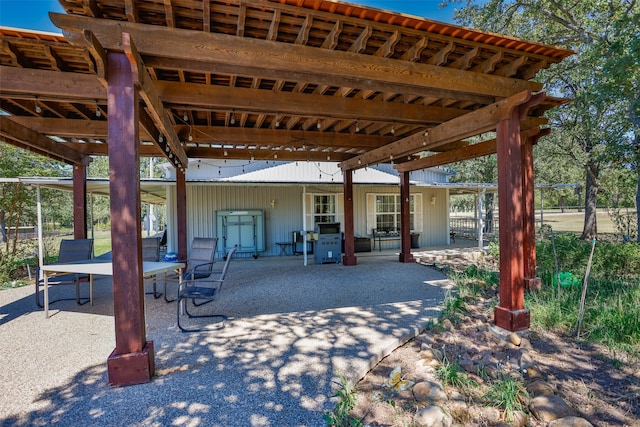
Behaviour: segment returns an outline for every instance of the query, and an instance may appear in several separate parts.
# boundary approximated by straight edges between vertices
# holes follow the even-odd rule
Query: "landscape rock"
[[[519,363],[522,369],[527,369],[527,368],[532,366],[536,366],[536,363],[533,357],[529,352],[525,350],[522,354]]]
[[[442,328],[449,331],[453,331],[454,329],[454,327],[451,321],[447,318],[445,318],[442,322]]]
[[[413,390],[414,397],[420,402],[424,404],[429,404],[447,401],[448,398],[441,384],[433,381],[424,381],[418,383],[414,385]]]
[[[545,422],[549,422],[561,418],[575,416],[575,411],[567,405],[565,401],[560,397],[548,394],[546,395],[538,396],[532,399],[529,405],[529,407],[533,415],[538,419]]]
[[[551,395],[555,392],[554,388],[548,383],[541,379],[537,379],[527,384],[526,388],[528,392],[534,396]]]
[[[509,340],[512,344],[516,346],[520,346],[522,339],[517,333],[513,332],[509,335]]]
[[[479,422],[484,423],[486,422],[491,423],[496,423],[500,422],[501,417],[501,413],[499,409],[492,407],[479,407],[475,406],[470,408],[469,413],[471,417]]]
[[[477,368],[473,362],[473,361],[466,359],[461,359],[458,363],[460,367],[464,370],[469,373],[474,373],[474,375],[477,371]]]
[[[585,419],[580,417],[570,416],[551,421],[548,425],[548,427],[593,427],[593,425]]]
[[[424,427],[451,427],[453,423],[453,418],[441,408],[437,406],[427,406],[416,413],[414,418],[414,422],[417,426]]]
[[[528,378],[534,380],[532,379],[537,379],[542,378],[542,373],[534,366],[526,366],[528,367],[523,367],[524,370],[526,370]]]

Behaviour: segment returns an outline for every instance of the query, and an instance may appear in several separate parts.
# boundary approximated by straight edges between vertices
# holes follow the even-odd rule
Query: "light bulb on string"
[[[36,97],[35,104],[35,110],[37,114],[41,114],[42,112],[42,110],[38,102],[38,100]]]

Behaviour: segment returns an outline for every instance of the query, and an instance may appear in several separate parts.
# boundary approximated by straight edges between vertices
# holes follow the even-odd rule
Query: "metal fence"
[[[450,217],[450,231],[454,233],[456,237],[460,237],[474,240],[478,240],[478,222],[476,218],[472,217]],[[495,241],[498,237],[498,219],[495,215],[491,222],[483,221],[483,240],[490,241]]]

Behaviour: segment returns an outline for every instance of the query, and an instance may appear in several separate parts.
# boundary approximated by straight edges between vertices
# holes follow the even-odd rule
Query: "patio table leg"
[[[45,318],[49,318],[49,310],[48,281],[48,277],[46,273],[44,275],[44,290]]]

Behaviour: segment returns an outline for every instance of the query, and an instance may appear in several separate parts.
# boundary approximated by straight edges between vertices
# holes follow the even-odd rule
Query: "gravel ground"
[[[449,283],[442,274],[421,265],[397,263],[397,255],[371,254],[358,257],[358,265],[353,267],[331,264],[302,266],[302,257],[280,257],[234,260],[224,288],[215,306],[208,304],[208,309],[219,310],[230,316],[226,328],[215,332],[185,334],[176,327],[176,305],[146,296],[147,339],[154,341],[156,374],[151,383],[115,389],[107,384],[106,359],[115,346],[110,279],[97,279],[95,305],[78,306],[71,300],[54,304],[51,318],[45,320],[43,310],[36,310],[32,286],[0,292],[0,359],[5,367],[0,372],[0,423],[4,426],[75,425],[90,426],[324,426],[322,414],[335,404],[330,398],[339,371],[354,383],[362,378],[378,361],[419,332],[427,322],[437,316]]]

